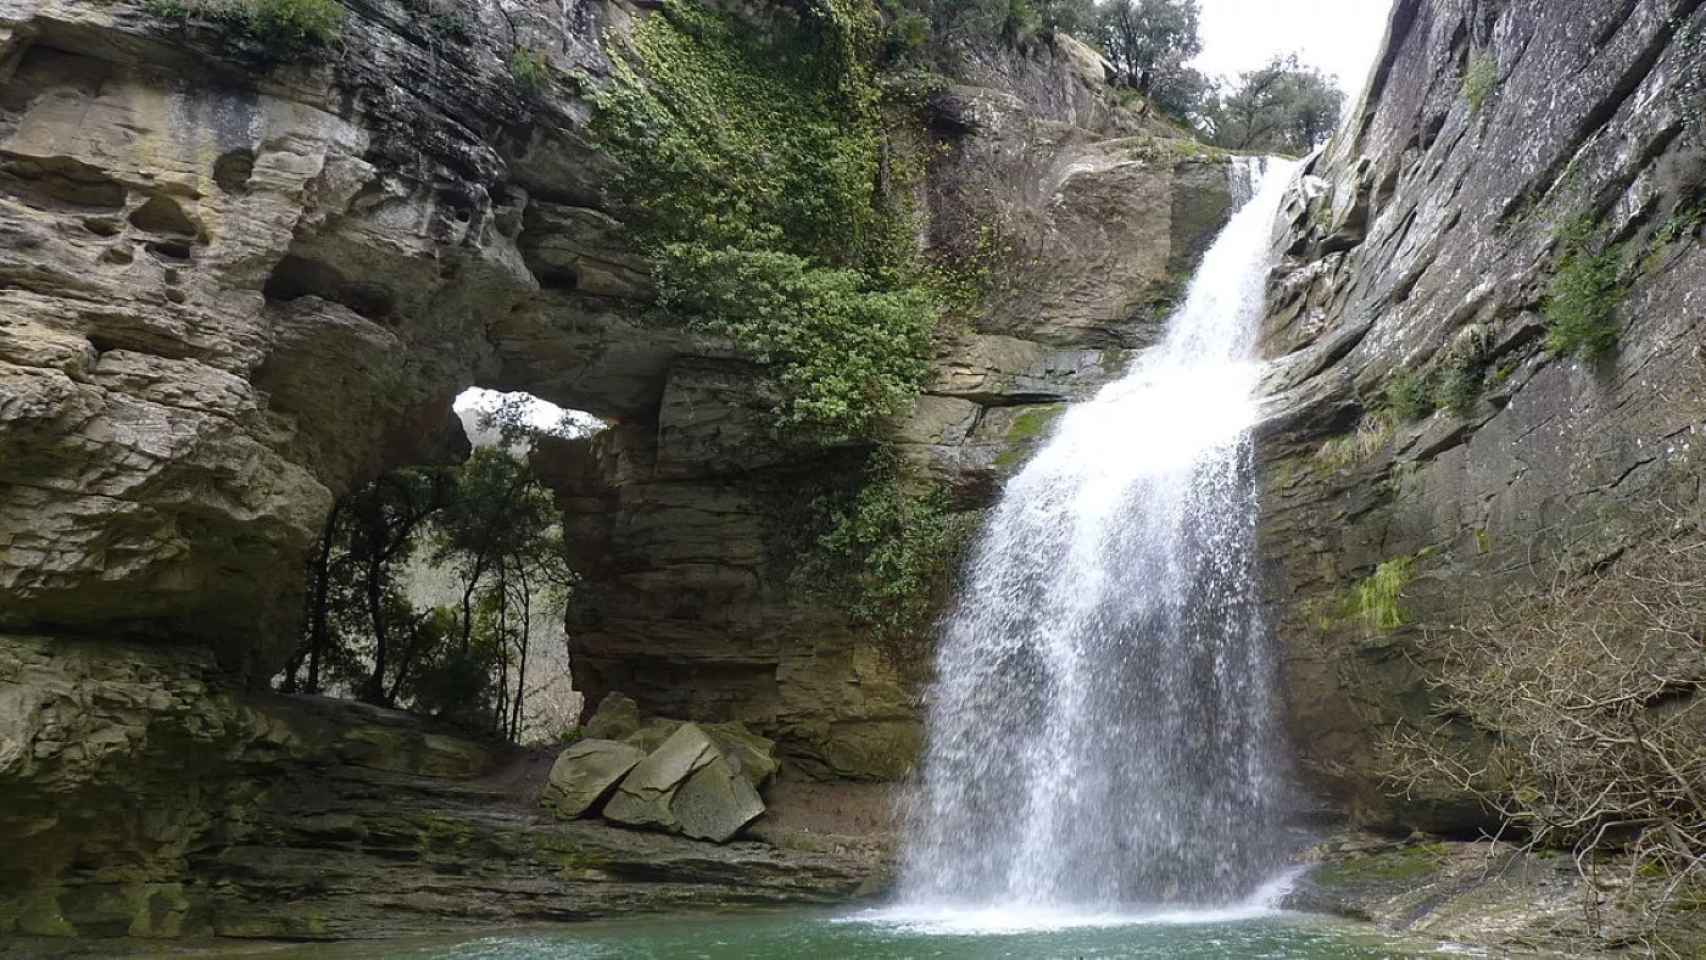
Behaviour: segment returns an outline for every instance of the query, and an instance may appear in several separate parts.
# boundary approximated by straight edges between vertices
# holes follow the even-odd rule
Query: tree
[[[1094,30],[1095,20],[1095,9],[1093,0],[1032,0],[1039,32],[1042,36],[1052,38],[1057,32],[1088,38]]]
[[[528,462],[499,447],[486,447],[455,470],[408,469],[392,472],[337,501],[310,560],[309,604],[302,642],[279,683],[284,691],[339,691],[384,706],[400,706],[516,740],[524,729],[535,612],[561,621],[572,580],[553,498]],[[460,603],[422,606],[417,576],[422,560],[455,570]],[[297,680],[305,662],[309,670],[305,688]]]
[[[1186,62],[1201,52],[1200,25],[1200,0],[1108,0],[1098,9],[1095,24],[1095,39],[1120,74],[1124,82],[1177,116],[1189,116],[1209,87],[1204,75],[1185,66]]]
[[[1316,68],[1302,65],[1296,55],[1278,56],[1259,69],[1242,73],[1227,93],[1206,109],[1213,131],[1212,142],[1231,149],[1249,151],[1264,150],[1299,155],[1307,154],[1326,141],[1337,127],[1345,96],[1334,79]]]

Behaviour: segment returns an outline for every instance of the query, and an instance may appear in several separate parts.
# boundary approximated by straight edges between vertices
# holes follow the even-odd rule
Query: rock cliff
[[[0,882],[0,933],[334,936],[362,929],[398,907],[374,864],[403,862],[431,897],[416,913],[521,919],[670,904],[669,883],[756,882],[741,898],[809,898],[850,887],[842,866],[806,867],[745,847],[727,872],[665,837],[640,852],[585,854],[613,843],[589,825],[562,824],[566,861],[548,862],[533,824],[487,808],[500,788],[462,782],[493,762],[480,748],[434,735],[397,733],[375,716],[253,694],[295,644],[305,557],[334,499],[390,467],[452,460],[464,449],[449,403],[467,385],[522,391],[617,423],[599,437],[546,450],[584,581],[570,625],[574,677],[590,703],[619,688],[652,714],[744,722],[778,742],[791,776],[885,780],[905,774],[920,739],[915,671],[789,575],[801,546],[775,533],[851,454],[778,441],[758,365],[730,342],[651,321],[653,280],[606,188],[619,171],[589,133],[594,97],[612,81],[612,52],[656,6],[645,2],[350,0],[338,43],[318,57],[285,63],[218,24],[140,0],[0,0],[0,677],[0,842],[14,852]],[[1229,211],[1234,185],[1228,160],[1121,106],[1089,49],[1068,39],[1019,51],[970,52],[960,74],[933,91],[909,137],[931,157],[919,190],[922,246],[976,251],[980,236],[998,236],[998,297],[939,343],[925,394],[888,432],[921,477],[950,489],[956,511],[979,510],[1061,403],[1094,388],[1153,337],[1164,306]],[[662,863],[663,886],[624,887],[642,859]],[[406,826],[377,822],[379,797],[399,797]],[[544,60],[544,82],[517,76],[518,51]],[[478,864],[515,857],[530,865],[494,880]],[[276,903],[295,896],[312,908],[283,915]]]
[[[1277,236],[1288,257],[1274,278],[1264,349],[1274,361],[1263,441],[1261,547],[1267,587],[1288,652],[1291,727],[1310,780],[1370,825],[1468,835],[1498,824],[1488,807],[1448,776],[1422,776],[1397,793],[1386,775],[1407,758],[1393,732],[1422,737],[1474,769],[1500,731],[1442,707],[1454,689],[1437,685],[1462,637],[1522,628],[1566,628],[1582,614],[1550,587],[1571,577],[1614,578],[1656,561],[1680,582],[1700,572],[1698,556],[1664,554],[1666,538],[1701,522],[1699,432],[1706,409],[1702,352],[1702,170],[1700,2],[1397,0],[1383,53],[1362,100],[1328,148],[1308,163]],[[1591,245],[1608,265],[1587,305],[1617,348],[1593,358],[1558,332]],[[1657,668],[1685,682],[1703,677],[1697,655],[1684,650]],[[1640,657],[1644,640],[1625,631],[1597,659]]]
[[[303,558],[333,498],[389,467],[455,457],[459,442],[448,401],[470,383],[521,391],[619,421],[620,428],[563,458],[564,502],[578,529],[585,598],[572,639],[577,678],[590,700],[619,687],[657,713],[746,720],[777,736],[798,766],[817,775],[892,778],[905,770],[918,735],[910,684],[841,617],[771,573],[799,548],[767,544],[777,505],[827,469],[824,452],[777,442],[757,366],[727,342],[648,321],[652,284],[607,190],[614,162],[589,135],[592,98],[610,81],[611,51],[650,10],[618,2],[447,5],[386,1],[350,5],[339,45],[321,62],[273,64],[214,24],[168,16],[159,4],[11,1],[0,7],[0,303],[0,630],[111,635],[209,647],[235,676],[268,677],[295,639]],[[925,186],[927,245],[974,244],[979,229],[998,224],[1004,238],[1003,280],[1014,293],[939,348],[935,377],[912,417],[893,427],[904,451],[975,509],[1059,401],[1091,389],[1152,333],[1142,320],[1167,298],[1230,204],[1226,163],[1116,104],[1096,56],[1064,37],[1056,46],[970,57],[965,77],[936,94],[920,137],[935,151]],[[517,49],[547,57],[547,82],[522,84],[511,65]]]
[[[704,908],[709,905],[844,901],[865,886],[876,869],[867,857],[795,851],[746,841],[718,846],[586,822],[562,823],[533,803],[551,757],[473,741],[397,712],[339,700],[231,691],[211,655],[116,642],[13,636],[0,651],[0,749],[7,861],[0,875],[0,937],[32,957],[52,954],[54,937],[365,939],[433,931],[448,925],[582,919],[644,910]]]

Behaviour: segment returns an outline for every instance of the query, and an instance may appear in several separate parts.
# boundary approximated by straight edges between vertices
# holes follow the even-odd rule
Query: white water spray
[[[909,907],[1067,911],[1083,916],[1128,915],[1136,908],[1224,906],[1248,901],[1280,871],[1279,814],[1283,780],[1274,709],[1275,662],[1259,613],[1253,565],[1255,522],[1251,437],[1257,368],[1252,353],[1271,257],[1271,228],[1292,169],[1288,163],[1243,161],[1233,179],[1259,186],[1208,251],[1162,343],[1140,357],[1124,377],[1063,417],[1046,446],[1007,486],[974,553],[961,595],[941,634],[921,786],[909,815],[901,898]]]

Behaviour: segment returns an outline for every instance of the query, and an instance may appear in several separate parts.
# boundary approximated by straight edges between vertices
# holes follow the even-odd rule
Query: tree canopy
[[[404,707],[515,741],[524,730],[536,615],[561,621],[572,580],[553,499],[527,460],[507,447],[484,447],[456,468],[416,468],[394,471],[337,500],[309,562],[309,588],[303,636],[279,683],[285,691],[339,692],[379,705]],[[456,586],[456,602],[424,603],[418,579],[423,567],[450,571]]]
[[[1345,96],[1333,78],[1316,68],[1304,64],[1294,55],[1278,56],[1260,68],[1242,73],[1205,111],[1214,144],[1241,151],[1266,151],[1305,155],[1326,141],[1338,126]]]

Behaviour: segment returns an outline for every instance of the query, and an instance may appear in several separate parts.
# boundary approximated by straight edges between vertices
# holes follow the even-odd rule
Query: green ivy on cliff
[[[1548,326],[1547,347],[1556,356],[1582,356],[1594,361],[1616,350],[1619,332],[1616,311],[1626,291],[1620,279],[1624,249],[1618,244],[1596,251],[1598,231],[1590,217],[1577,217],[1563,226],[1559,236],[1561,259],[1550,286],[1544,309]]]
[[[835,602],[859,625],[868,627],[906,664],[925,646],[918,642],[928,636],[970,532],[970,515],[952,513],[946,489],[911,483],[900,460],[887,448],[875,452],[856,488],[822,495],[811,505],[821,532],[795,576],[811,589]]]
[[[306,58],[333,44],[341,34],[345,13],[344,7],[335,0],[146,0],[145,9],[158,18],[182,22],[200,20],[218,27],[239,44],[242,51],[264,61],[288,61]]]
[[[849,0],[816,0],[744,19],[683,0],[670,0],[636,29],[611,87],[598,96],[594,132],[625,170],[613,185],[654,263],[662,310],[671,320],[730,337],[772,368],[782,399],[777,410],[780,429],[829,442],[872,437],[884,419],[904,413],[927,372],[928,345],[940,311],[938,296],[922,281],[907,212],[881,190],[883,144],[880,94],[870,64],[878,27],[870,10]]]

